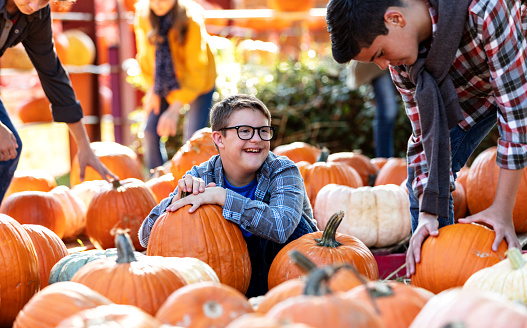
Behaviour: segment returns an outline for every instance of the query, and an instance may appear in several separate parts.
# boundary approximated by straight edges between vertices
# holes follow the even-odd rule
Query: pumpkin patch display
[[[484,210],[492,205],[495,196],[498,180],[500,168],[496,162],[497,147],[491,147],[480,153],[475,159],[470,168],[467,179],[467,186],[466,195],[469,210],[471,214],[475,214]],[[516,197],[513,213],[513,220],[516,233],[520,233],[527,232],[527,175],[524,170]]]
[[[17,192],[26,191],[42,191],[47,192],[51,190],[57,186],[57,182],[51,174],[44,170],[40,170],[19,170],[15,171],[13,178],[4,196],[4,199],[10,195]]]
[[[517,301],[527,305],[527,254],[523,255],[519,249],[515,248],[511,248],[506,251],[507,258],[492,266],[480,270],[474,273],[464,284],[463,289],[472,290],[490,291],[498,293],[504,296],[510,300]]]
[[[291,160],[296,163],[304,161],[313,164],[317,161],[321,153],[321,149],[315,146],[309,144],[305,142],[292,142],[294,143],[280,145],[274,148],[272,152],[277,155],[282,156],[286,156]]]
[[[115,180],[111,183],[107,183],[106,187],[95,195],[89,205],[86,216],[86,233],[94,246],[99,249],[104,249],[116,247],[114,242],[115,238],[114,232],[118,229],[128,229],[134,245],[135,249],[144,249],[140,244],[137,234],[144,219],[157,204],[154,196],[150,189],[140,180],[132,178],[121,180]]]
[[[429,237],[424,241],[421,251],[421,261],[416,264],[415,273],[411,279],[412,285],[424,288],[436,294],[450,288],[463,286],[470,276],[481,269],[494,265],[504,259],[507,245],[504,239],[495,253],[491,248],[495,237],[495,232],[484,226],[477,224],[461,224],[457,223],[440,228],[438,237]]]
[[[122,180],[129,178],[135,178],[143,181],[143,176],[141,164],[135,152],[130,148],[114,142],[105,141],[103,142],[93,142],[89,144],[95,154],[105,166]],[[70,183],[72,187],[80,183],[80,169],[77,154],[72,160],[70,176]],[[89,166],[86,168],[84,181],[97,180],[103,180],[99,173]]]
[[[381,186],[352,188],[352,187],[333,184],[329,184],[322,188],[318,193],[314,208],[314,216],[320,229],[324,229],[335,208],[343,209],[345,217],[337,230],[341,233],[356,237],[369,247],[384,247],[394,245],[402,241],[411,234],[411,219],[408,196],[400,186],[390,184]]]
[[[248,288],[252,271],[247,245],[239,228],[233,223],[225,219],[222,214],[222,208],[217,205],[202,205],[193,213],[188,212],[191,205],[187,205],[174,212],[164,212],[157,220],[152,228],[147,247],[147,255],[153,256],[176,257],[192,257],[200,259],[209,265],[217,274],[221,283],[231,286],[244,294]]]
[[[350,166],[355,169],[362,179],[363,186],[371,186],[374,182],[377,174],[379,170],[371,161],[368,157],[358,152],[339,152],[328,155],[328,162],[338,162],[346,164]]]
[[[54,328],[63,320],[85,309],[93,308],[97,306],[112,304],[110,300],[98,293],[82,284],[73,282],[61,282],[44,288],[33,297],[29,301],[18,314],[14,323],[13,328]]]
[[[4,214],[0,214],[0,323],[0,327],[11,327],[15,319],[19,312],[24,306],[38,291],[40,287],[39,270],[38,259],[35,248],[29,235],[19,222]]]
[[[370,279],[375,280],[379,278],[379,273],[377,263],[372,253],[366,245],[357,238],[349,235],[338,233],[337,228],[342,221],[344,216],[344,211],[339,211],[332,216],[327,225],[324,231],[318,231],[306,234],[284,246],[278,253],[273,261],[269,270],[268,281],[268,288],[271,289],[288,280],[298,278],[304,275],[302,270],[294,263],[288,254],[293,250],[297,250],[303,254],[319,267],[331,264],[347,263],[355,267],[358,272]]]

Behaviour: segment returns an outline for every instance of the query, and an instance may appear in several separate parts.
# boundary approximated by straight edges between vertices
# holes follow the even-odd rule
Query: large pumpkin
[[[40,287],[41,289],[47,286],[52,267],[61,259],[68,255],[68,251],[66,246],[62,240],[53,232],[44,226],[32,224],[26,224],[22,225],[32,240],[38,258],[40,277]]]
[[[219,154],[212,139],[212,132],[210,128],[204,128],[195,132],[192,136],[176,153],[171,160],[171,167],[170,169],[176,181],[179,181],[186,172],[190,170],[194,166],[209,160],[213,156]]]
[[[410,235],[411,231],[411,219],[408,196],[401,187],[392,184],[373,187],[364,187],[354,188],[333,184],[329,184],[322,188],[318,193],[314,208],[314,216],[317,221],[319,228],[324,229],[329,219],[336,209],[344,210],[344,221],[339,227],[339,232],[356,237],[369,247],[384,247],[396,244]]]
[[[84,285],[73,282],[61,282],[48,286],[43,289],[32,298],[17,315],[13,328],[54,328],[63,320],[85,309],[93,308],[100,305],[112,304],[112,302],[105,297]]]
[[[38,258],[33,244],[30,237],[21,224],[5,214],[0,214],[0,323],[0,327],[11,327],[17,315],[31,297],[37,293],[40,287]]]
[[[270,289],[288,280],[303,276],[302,270],[296,266],[288,255],[290,251],[297,250],[302,253],[318,266],[322,266],[331,264],[346,263],[353,265],[357,271],[370,279],[374,280],[379,278],[379,274],[376,260],[370,250],[358,238],[336,232],[336,231],[344,216],[344,212],[341,211],[332,216],[324,231],[313,232],[305,235],[289,243],[280,250],[273,261],[269,270],[268,281],[268,288]]]
[[[139,242],[138,233],[140,227],[144,219],[157,204],[154,196],[150,189],[142,181],[132,178],[122,180],[115,180],[111,183],[108,183],[105,189],[98,192],[93,198],[88,208],[86,218],[86,233],[94,246],[99,249],[104,249],[116,247],[114,242],[116,229],[128,229],[136,249],[143,249]]]
[[[305,142],[292,142],[294,143],[280,145],[274,148],[272,152],[277,155],[281,156],[285,156],[292,160],[293,162],[297,163],[303,161],[305,161],[311,164],[315,163],[319,157],[321,153],[321,149],[315,146],[309,144]]]
[[[122,180],[128,178],[135,178],[143,181],[143,176],[141,164],[135,152],[130,148],[120,144],[106,141],[107,142],[92,142],[90,145],[95,154],[99,159],[107,168],[118,176]],[[72,187],[80,183],[80,170],[77,155],[73,158],[70,175],[70,183]],[[103,180],[101,176],[92,168],[88,166],[86,168],[84,181],[93,180]]]
[[[151,315],[155,314],[171,293],[186,284],[175,268],[164,263],[161,258],[145,256],[136,259],[131,241],[128,235],[122,231],[118,231],[115,243],[117,247],[117,258],[103,258],[86,264],[75,273],[71,280],[85,285],[100,293],[115,303],[136,306]]]
[[[402,158],[393,157],[388,159],[386,163],[380,169],[377,176],[375,180],[374,186],[389,184],[393,184],[400,185],[407,177],[407,168],[406,159]]]
[[[491,249],[495,236],[495,232],[484,226],[477,224],[461,224],[457,223],[440,228],[438,237],[429,237],[424,241],[421,251],[421,261],[416,264],[416,271],[411,280],[412,285],[424,288],[436,294],[447,289],[462,286],[473,273],[482,269],[493,265],[504,259],[507,245],[503,240],[496,252]]]
[[[61,202],[57,199],[51,193],[39,191],[24,191],[15,193],[4,199],[0,207],[0,212],[8,215],[22,224],[38,224],[46,227],[53,231],[60,238],[64,237],[66,226],[66,217]]]
[[[469,210],[471,214],[475,214],[484,210],[492,205],[496,191],[500,169],[496,162],[497,147],[492,147],[485,150],[479,154],[471,165],[467,179],[467,186],[466,195]],[[517,233],[527,232],[527,174],[524,170],[519,187],[513,211],[513,216],[514,226]]]
[[[14,193],[24,191],[42,191],[46,192],[51,190],[57,186],[57,183],[53,176],[48,172],[44,170],[37,169],[35,170],[19,170],[15,171],[14,175],[10,184],[3,198],[5,198]]]
[[[358,152],[339,152],[328,155],[328,162],[338,162],[346,164],[354,168],[361,177],[362,178],[363,186],[368,186],[373,185],[376,176],[379,170],[373,163],[372,165],[370,158]]]
[[[248,288],[252,270],[247,245],[238,226],[223,217],[221,207],[217,205],[202,205],[193,213],[188,212],[190,204],[174,212],[165,212],[158,218],[153,227],[148,242],[147,255],[158,255],[168,257],[195,257],[210,265],[218,275],[220,282],[235,288],[245,294]]]

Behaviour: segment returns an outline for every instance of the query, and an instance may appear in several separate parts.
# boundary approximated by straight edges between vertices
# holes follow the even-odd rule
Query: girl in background
[[[190,105],[185,115],[185,122],[183,136],[185,142],[195,131],[207,126],[213,93],[215,88],[216,68],[213,54],[207,41],[208,35],[205,28],[202,8],[191,0],[141,0],[136,5],[134,28],[136,37],[137,59],[141,68],[141,82],[147,91],[142,105],[147,114],[147,120],[144,132],[145,165],[150,169],[161,165],[168,160],[161,137],[176,135],[179,116],[186,104]]]

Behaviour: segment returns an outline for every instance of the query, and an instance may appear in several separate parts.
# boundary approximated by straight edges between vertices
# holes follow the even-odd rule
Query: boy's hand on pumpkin
[[[180,192],[185,192],[195,194],[197,194],[205,191],[205,181],[202,179],[188,174],[178,181],[178,188]],[[210,183],[213,184],[215,187],[215,183]]]
[[[506,215],[502,209],[493,204],[488,208],[483,211],[467,217],[458,219],[459,223],[483,223],[492,227],[496,235],[492,247],[493,252],[497,250],[503,239],[507,242],[508,248],[514,247],[520,249],[522,248],[516,234],[515,229],[513,224],[512,213],[510,215]]]
[[[225,202],[226,194],[226,190],[221,187],[216,187],[214,183],[210,183],[203,192],[196,194],[191,194],[185,197],[178,199],[174,198],[171,204],[166,209],[166,211],[171,212],[178,210],[178,209],[187,205],[192,205],[189,210],[189,214],[195,212],[201,205],[212,204],[223,206]]]
[[[437,216],[432,214],[421,212],[419,216],[419,220],[418,225],[411,238],[409,242],[409,247],[407,251],[406,258],[406,275],[409,279],[415,272],[416,263],[419,263],[421,260],[421,248],[424,241],[428,236],[438,236],[438,228],[439,224],[437,218]]]

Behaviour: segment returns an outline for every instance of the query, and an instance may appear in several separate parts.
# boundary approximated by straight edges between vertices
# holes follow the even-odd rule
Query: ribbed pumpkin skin
[[[432,297],[416,317],[409,328],[442,328],[449,327],[449,324],[458,323],[451,327],[482,328],[527,328],[527,309],[523,306],[509,301],[499,295],[481,292],[472,290],[468,291],[460,288],[452,288]]]
[[[168,173],[158,177],[152,178],[145,183],[152,191],[156,199],[157,203],[159,203],[165,198],[169,196],[169,194],[173,192],[177,186],[178,181],[175,180],[172,173]]]
[[[134,248],[140,250],[144,249],[140,244],[137,234],[144,219],[157,204],[153,194],[147,186],[141,180],[130,178],[117,182],[109,183],[105,189],[98,192],[93,198],[89,205],[86,217],[86,232],[90,240],[95,247],[99,249],[105,249],[115,247],[114,235],[112,234],[117,228],[128,229],[133,242]],[[119,182],[120,186],[116,186]]]
[[[230,322],[244,314],[252,313],[253,310],[247,298],[237,290],[229,286],[220,283],[212,282],[202,282],[185,286],[172,293],[158,311],[155,317],[165,324],[197,328],[224,327]]]
[[[116,263],[116,258],[109,258],[101,259],[88,263],[79,269],[73,276],[71,281],[83,284],[106,297],[115,303],[136,306],[153,316],[165,301],[171,293],[185,285],[186,283],[175,269],[164,265],[162,260],[145,256],[139,258],[135,261],[128,263]]]
[[[295,142],[288,144],[280,145],[274,148],[272,152],[277,155],[282,156],[286,156],[291,160],[296,163],[303,161],[310,162],[308,163],[312,164],[316,162],[321,153],[321,149],[319,148],[304,142]]]
[[[104,165],[121,179],[134,178],[141,180],[143,180],[143,176],[140,162],[135,152],[128,147],[114,142],[92,142],[90,145],[95,154]],[[72,187],[80,183],[80,169],[77,156],[75,156],[72,162],[70,176],[70,184]],[[88,166],[86,168],[84,181],[99,180],[104,180],[94,169]]]
[[[466,217],[467,210],[467,206],[466,193],[464,188],[463,185],[456,180],[455,182],[456,188],[452,193],[454,204],[454,218],[456,221],[456,223],[459,218],[463,218]]]
[[[309,165],[305,162],[299,162],[297,165],[304,180],[306,191],[312,207],[315,206],[316,197],[319,191],[325,186],[329,184],[334,184],[343,185],[355,188],[363,186],[362,179],[355,169],[345,164],[332,162],[333,163],[319,162]]]
[[[192,136],[176,153],[171,160],[171,167],[170,169],[173,176],[177,183],[187,171],[191,169],[194,165],[198,165],[208,160],[213,156],[218,154],[218,152],[214,145],[210,128],[206,128],[196,131]]]
[[[100,305],[113,304],[110,300],[89,288],[81,284],[73,282],[61,282],[46,287],[34,296],[24,307],[19,313],[14,324],[13,328],[54,328],[62,321],[70,316],[75,314],[82,310],[92,308]]]
[[[130,305],[112,304],[107,305],[103,305],[93,308],[83,310],[59,323],[55,328],[86,328],[111,327],[134,328],[160,328],[161,324],[152,316],[138,308]]]
[[[469,210],[471,214],[475,214],[484,210],[492,205],[496,191],[500,169],[496,162],[497,147],[491,147],[480,153],[476,158],[470,168],[467,180],[467,186],[466,195]],[[524,170],[516,197],[515,205],[513,211],[513,218],[515,230],[518,233],[527,232],[527,175]]]
[[[190,204],[174,212],[166,212],[159,217],[153,227],[149,239],[147,250],[147,255],[157,255],[169,257],[195,257],[207,263],[216,273],[222,283],[230,286],[245,294],[249,285],[251,274],[251,265],[247,245],[239,228],[233,223],[226,220],[222,214],[222,208],[217,205],[202,205],[193,213],[188,212]]]
[[[336,153],[330,154],[328,158],[328,162],[338,162],[346,164],[354,168],[361,177],[363,186],[369,186],[371,185],[370,181],[374,179],[379,170],[373,163],[372,165],[370,158],[362,154],[354,152],[340,152]]]
[[[62,240],[53,232],[49,229],[40,225],[24,224],[22,226],[29,235],[35,248],[38,259],[40,275],[40,288],[42,289],[47,286],[52,267],[61,259],[68,255],[68,251],[66,246]]]
[[[22,225],[7,215],[0,214],[0,323],[0,327],[10,327],[14,321],[18,313],[24,306],[38,291],[40,287],[38,259],[34,246],[28,234]]]
[[[424,288],[436,294],[450,288],[462,286],[471,275],[475,272],[498,263],[506,257],[507,244],[503,240],[496,253],[491,249],[495,236],[495,232],[479,224],[454,224],[440,228],[438,237],[430,237],[425,240],[422,246],[420,263],[416,263],[416,272],[411,279],[412,285]]]
[[[84,202],[79,197],[72,193],[69,187],[62,185],[56,187],[50,191],[61,203],[63,208],[66,220],[65,223],[66,224],[64,236],[61,238],[67,242],[73,240],[84,231],[86,224],[86,216],[87,208]]]
[[[354,288],[347,292],[345,296],[360,302],[370,308],[371,311],[375,312],[374,302],[379,310],[379,315],[383,323],[384,328],[405,328],[409,326],[430,298],[425,296],[414,287],[395,281],[387,281],[383,282],[377,281],[372,281],[365,285],[361,285]],[[367,288],[374,290],[379,290],[379,292],[374,292],[373,302]],[[380,294],[388,288],[391,292],[384,295]]]
[[[389,184],[393,184],[400,185],[407,177],[407,168],[406,159],[393,157],[394,158],[389,158],[379,171],[377,176],[375,180],[374,186]]]
[[[336,247],[332,247],[318,246],[316,239],[321,239],[323,232],[321,231],[311,233],[307,234],[291,242],[281,249],[273,261],[269,270],[268,285],[270,289],[288,280],[300,277],[302,276],[302,272],[291,260],[288,255],[291,250],[296,249],[306,256],[319,267],[331,264],[346,263],[352,264],[356,268],[358,272],[370,279],[375,280],[379,278],[377,262],[371,252],[358,238],[336,232],[335,239],[343,245]]]
[[[11,194],[16,192],[27,191],[42,191],[46,192],[51,190],[58,185],[57,184],[56,181],[51,174],[46,171],[42,170],[17,170],[14,174],[13,178],[8,188],[4,197],[5,198]]]
[[[25,191],[13,194],[4,199],[0,207],[0,212],[8,215],[22,224],[38,224],[46,227],[53,231],[60,238],[64,237],[66,226],[66,217],[61,202],[57,199],[51,193],[38,191]]]

